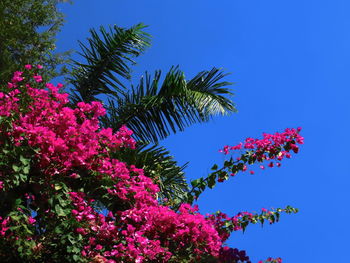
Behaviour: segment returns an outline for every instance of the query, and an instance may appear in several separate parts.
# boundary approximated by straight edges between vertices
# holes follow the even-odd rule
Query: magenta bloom
[[[40,82],[42,82],[42,76],[38,75],[34,75],[33,77],[35,80],[35,81],[39,83]]]

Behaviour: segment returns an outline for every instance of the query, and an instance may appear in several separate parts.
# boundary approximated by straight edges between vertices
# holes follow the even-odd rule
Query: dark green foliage
[[[0,85],[6,83],[12,75],[14,71],[21,69],[26,64],[40,64],[44,65],[45,72],[44,76],[49,79],[58,75],[64,71],[58,72],[57,66],[65,61],[65,54],[54,54],[55,44],[55,37],[63,23],[63,15],[57,9],[58,0],[0,0]]]

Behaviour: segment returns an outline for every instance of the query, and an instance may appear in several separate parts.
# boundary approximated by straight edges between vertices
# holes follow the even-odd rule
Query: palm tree
[[[74,102],[100,100],[102,95],[107,111],[107,116],[101,120],[103,126],[117,130],[124,124],[134,132],[134,136],[139,142],[136,150],[127,150],[115,154],[119,159],[136,165],[144,170],[160,187],[161,191],[159,196],[161,200],[169,200],[174,204],[182,200],[186,195],[188,189],[183,170],[187,164],[180,167],[165,148],[158,145],[159,141],[174,133],[181,131],[192,124],[206,122],[216,115],[225,115],[235,111],[234,103],[227,97],[233,94],[226,86],[232,84],[221,80],[226,76],[221,69],[214,68],[209,71],[202,71],[190,80],[186,80],[184,73],[177,67],[172,67],[165,75],[163,79],[161,71],[156,71],[153,75],[147,72],[141,78],[138,85],[134,86],[130,84],[131,74],[131,66],[135,64],[134,58],[142,54],[150,44],[150,35],[143,31],[145,27],[142,23],[126,29],[115,26],[107,29],[101,27],[99,31],[90,30],[91,36],[88,40],[88,46],[80,42],[81,51],[80,55],[85,59],[84,63],[72,61],[72,73],[69,81],[73,87],[71,91]]]

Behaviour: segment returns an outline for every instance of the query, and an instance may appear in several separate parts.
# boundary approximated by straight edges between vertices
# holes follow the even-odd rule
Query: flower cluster
[[[70,195],[72,199],[75,209],[72,210],[72,214],[82,225],[74,230],[75,232],[82,235],[85,241],[81,254],[84,257],[94,259],[98,258],[104,262],[114,263],[123,260],[127,262],[143,262],[149,260],[153,260],[157,258],[163,258],[170,259],[172,254],[162,247],[159,240],[152,240],[145,237],[145,233],[133,224],[128,223],[119,216],[116,217],[110,210],[107,216],[96,212],[91,205],[92,200],[86,201],[84,193],[71,192]],[[134,214],[129,211],[130,215]]]
[[[268,161],[268,167],[281,166],[280,162],[285,158],[291,158],[291,151],[298,154],[299,148],[298,144],[303,144],[304,138],[299,135],[301,128],[294,129],[288,128],[284,132],[272,134],[263,134],[263,139],[246,138],[245,143],[240,143],[235,146],[226,146],[220,151],[227,155],[231,151],[235,151],[239,152],[238,157],[235,157],[233,152],[229,160],[226,160],[221,168],[216,164],[210,169],[214,170],[206,178],[199,178],[191,181],[192,188],[188,195],[189,202],[199,199],[198,198],[204,191],[207,187],[212,188],[216,185],[216,182],[223,182],[233,176],[235,176],[240,172],[244,172],[248,170],[248,166],[251,166]],[[265,169],[264,165],[260,164],[260,169]],[[250,174],[254,174],[254,170],[250,170]]]
[[[17,71],[7,86],[0,88],[0,200],[0,257],[7,255],[7,250],[18,251],[14,261],[32,260],[43,261],[49,258],[55,261],[124,263],[138,262],[198,262],[204,259],[226,262],[250,261],[244,251],[228,248],[224,244],[231,232],[245,228],[248,223],[255,223],[263,220],[278,221],[279,212],[290,212],[291,208],[263,212],[259,215],[246,212],[230,217],[222,213],[205,217],[199,213],[197,207],[183,202],[176,209],[160,204],[157,196],[160,191],[158,185],[145,175],[143,170],[114,158],[114,154],[124,148],[135,149],[135,143],[130,130],[124,125],[117,131],[100,127],[100,119],[107,113],[100,102],[70,104],[68,94],[61,92],[62,85],[45,84],[39,72],[42,66],[25,65],[25,72]],[[225,153],[243,148],[250,151],[242,155],[236,164],[231,160],[231,169],[244,171],[246,162],[289,158],[289,150],[298,151],[298,144],[302,143],[302,137],[298,135],[299,130],[287,129],[284,133],[264,136],[262,140],[248,139],[242,144],[224,149]],[[213,180],[223,177],[221,171],[207,180],[199,180],[194,186],[204,190],[207,184],[210,188]]]
[[[238,144],[234,146],[230,146],[226,145],[220,152],[221,152],[227,155],[233,151],[246,151],[242,154],[236,158],[236,161],[243,161],[242,171],[247,171],[247,166],[245,160],[247,160],[248,164],[252,164],[256,161],[260,162],[269,161],[267,166],[271,168],[275,166],[280,167],[281,165],[281,161],[285,158],[291,158],[290,150],[297,154],[299,152],[299,148],[298,144],[304,144],[304,138],[299,134],[301,130],[300,127],[296,129],[292,128],[287,128],[284,132],[280,133],[270,134],[264,133],[262,139],[250,138],[246,138],[245,141]],[[265,165],[259,165],[260,169],[265,169]],[[254,175],[254,170],[251,170],[250,173]],[[234,173],[230,175],[235,175]]]
[[[218,257],[221,246],[221,240],[210,221],[205,219],[202,215],[197,212],[197,209],[185,204],[181,206],[178,213],[164,206],[153,206],[141,205],[140,207],[113,214],[110,210],[107,216],[98,213],[93,209],[92,204],[93,200],[86,201],[84,193],[71,192],[70,195],[75,207],[72,211],[72,215],[76,218],[76,220],[82,223],[80,227],[76,228],[75,232],[84,236],[84,239],[88,241],[82,251],[82,255],[86,257],[93,258],[97,256],[111,262],[118,262],[121,260],[128,262],[148,262],[156,259],[166,261],[175,256],[179,255],[194,246],[194,252],[199,260],[201,255],[207,254]]]
[[[6,232],[9,228],[8,224],[10,220],[10,218],[9,217],[2,219],[0,216],[0,234],[1,236],[5,236]]]
[[[36,255],[48,253],[51,231],[60,232],[64,229],[71,229],[76,236],[67,236],[69,242],[76,244],[74,248],[67,248],[66,259],[73,256],[88,260],[98,260],[105,262],[147,262],[154,261],[165,262],[182,258],[207,256],[218,257],[222,242],[212,223],[203,216],[194,208],[183,203],[178,212],[158,203],[157,196],[159,188],[150,178],[144,175],[143,170],[113,158],[110,154],[123,148],[135,148],[135,142],[132,138],[132,132],[124,126],[115,133],[109,128],[101,128],[98,119],[106,113],[100,102],[85,103],[80,101],[74,108],[69,104],[68,95],[60,92],[61,85],[44,84],[40,75],[36,72],[37,68],[27,65],[26,72],[16,72],[11,82],[1,90],[1,134],[8,139],[3,145],[3,152],[9,153],[7,147],[18,149],[20,164],[14,158],[6,171],[1,175],[4,193],[14,192],[36,215],[26,217],[26,222],[36,228],[30,239],[37,242],[28,247],[27,254],[34,251]],[[2,221],[2,232],[9,234],[12,230],[6,227],[11,216]],[[96,208],[98,202],[109,214],[100,213]],[[52,227],[43,225],[43,222],[56,222]],[[11,214],[11,209],[2,213]],[[11,245],[16,247],[17,242]]]
[[[19,146],[23,143],[27,143],[34,148],[41,148],[37,156],[40,167],[50,167],[54,162],[55,166],[54,171],[50,169],[46,169],[48,172],[56,174],[66,172],[77,166],[84,166],[89,169],[94,158],[99,155],[107,154],[107,151],[117,149],[121,147],[135,147],[135,142],[131,137],[132,132],[124,127],[114,135],[110,128],[100,130],[98,118],[104,115],[105,111],[100,102],[93,102],[89,104],[82,102],[78,103],[77,108],[73,109],[68,107],[68,94],[62,94],[58,92],[61,85],[55,86],[51,84],[46,84],[47,90],[33,88],[29,85],[26,85],[26,91],[28,95],[28,99],[32,102],[25,113],[21,113],[19,119],[13,123],[13,130],[11,135],[14,139],[17,146]]]

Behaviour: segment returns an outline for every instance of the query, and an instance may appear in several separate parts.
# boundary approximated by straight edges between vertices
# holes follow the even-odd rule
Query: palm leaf
[[[124,123],[133,131],[136,138],[141,141],[149,141],[157,143],[160,140],[165,138],[173,132],[182,131],[187,127],[195,123],[208,122],[214,115],[224,115],[235,111],[234,105],[227,95],[232,95],[229,89],[224,86],[232,84],[228,82],[219,82],[225,75],[220,69],[214,68],[210,71],[205,71],[201,72],[189,81],[186,81],[184,73],[174,66],[166,75],[160,86],[161,71],[156,71],[153,78],[146,72],[145,77],[142,77],[138,86],[134,87],[127,93],[112,97],[108,101],[108,115],[103,121],[104,125],[112,127],[117,131]]]
[[[115,26],[109,28],[109,32],[101,26],[99,34],[94,29],[90,30],[91,36],[88,40],[88,47],[79,41],[82,52],[79,54],[87,61],[83,63],[72,61],[73,70],[71,76],[68,80],[74,87],[73,92],[73,101],[76,102],[80,101],[89,102],[93,100],[97,100],[96,96],[100,94],[110,94],[123,93],[125,89],[123,81],[131,79],[130,72],[131,72],[130,65],[135,64],[133,58],[139,56],[150,44],[150,36],[142,30],[145,26],[142,24],[126,29]]]

